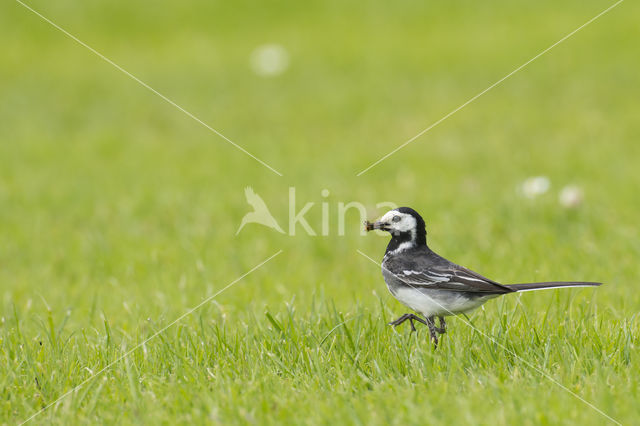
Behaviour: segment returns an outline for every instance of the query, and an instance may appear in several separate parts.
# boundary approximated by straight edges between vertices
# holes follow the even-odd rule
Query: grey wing
[[[404,269],[401,265],[396,265],[389,271],[400,280],[408,285],[420,288],[439,289],[443,290],[490,294],[500,294],[514,291],[513,290],[466,268],[440,258],[438,263],[432,262],[427,265],[405,265]]]

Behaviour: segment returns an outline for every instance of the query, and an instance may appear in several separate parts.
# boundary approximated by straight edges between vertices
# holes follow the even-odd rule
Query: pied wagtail
[[[600,286],[599,282],[543,282],[516,284],[500,284],[464,267],[458,265],[438,255],[427,246],[425,223],[422,217],[414,210],[408,207],[401,207],[387,212],[378,222],[372,223],[367,221],[365,225],[367,231],[378,229],[389,232],[392,237],[386,249],[382,264],[382,273],[389,290],[396,299],[409,308],[424,316],[424,319],[412,313],[405,314],[388,324],[397,326],[409,319],[413,331],[415,331],[414,320],[427,325],[436,348],[438,342],[437,333],[444,334],[446,330],[445,316],[468,312],[478,307],[488,300],[507,293],[565,287]],[[439,318],[439,328],[435,324],[435,317]]]

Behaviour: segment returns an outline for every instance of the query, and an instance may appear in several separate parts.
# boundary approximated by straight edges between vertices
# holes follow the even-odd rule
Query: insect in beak
[[[387,224],[386,224],[382,222],[378,221],[374,223],[367,220],[364,222],[365,226],[365,230],[368,232],[374,230],[387,230]]]

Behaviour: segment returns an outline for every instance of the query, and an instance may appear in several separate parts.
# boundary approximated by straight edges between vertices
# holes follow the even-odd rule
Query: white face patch
[[[417,223],[416,219],[412,216],[408,214],[399,212],[394,210],[391,210],[384,215],[379,221],[387,224],[387,228],[393,233],[396,232],[398,233],[411,232],[414,240],[416,231]]]

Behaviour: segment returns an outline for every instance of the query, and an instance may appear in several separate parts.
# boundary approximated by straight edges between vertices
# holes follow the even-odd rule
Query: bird
[[[584,287],[601,286],[601,282],[563,281],[537,282],[517,284],[501,284],[464,267],[454,263],[437,254],[427,245],[425,220],[411,207],[401,207],[389,211],[374,223],[365,220],[365,231],[379,230],[391,233],[391,239],[387,246],[381,266],[384,279],[390,292],[398,301],[418,314],[406,313],[388,324],[396,327],[408,320],[411,326],[411,332],[416,331],[414,320],[428,327],[433,344],[437,349],[438,335],[446,333],[445,317],[470,312],[489,300],[505,294],[536,290],[570,287]],[[435,322],[436,316],[440,322],[438,327]]]
[[[247,201],[254,209],[254,211],[248,213],[242,218],[240,226],[235,234],[238,235],[242,228],[249,223],[257,223],[276,230],[281,233],[285,233],[284,232],[270,212],[264,201],[262,199],[251,187],[245,187],[245,197]]]

